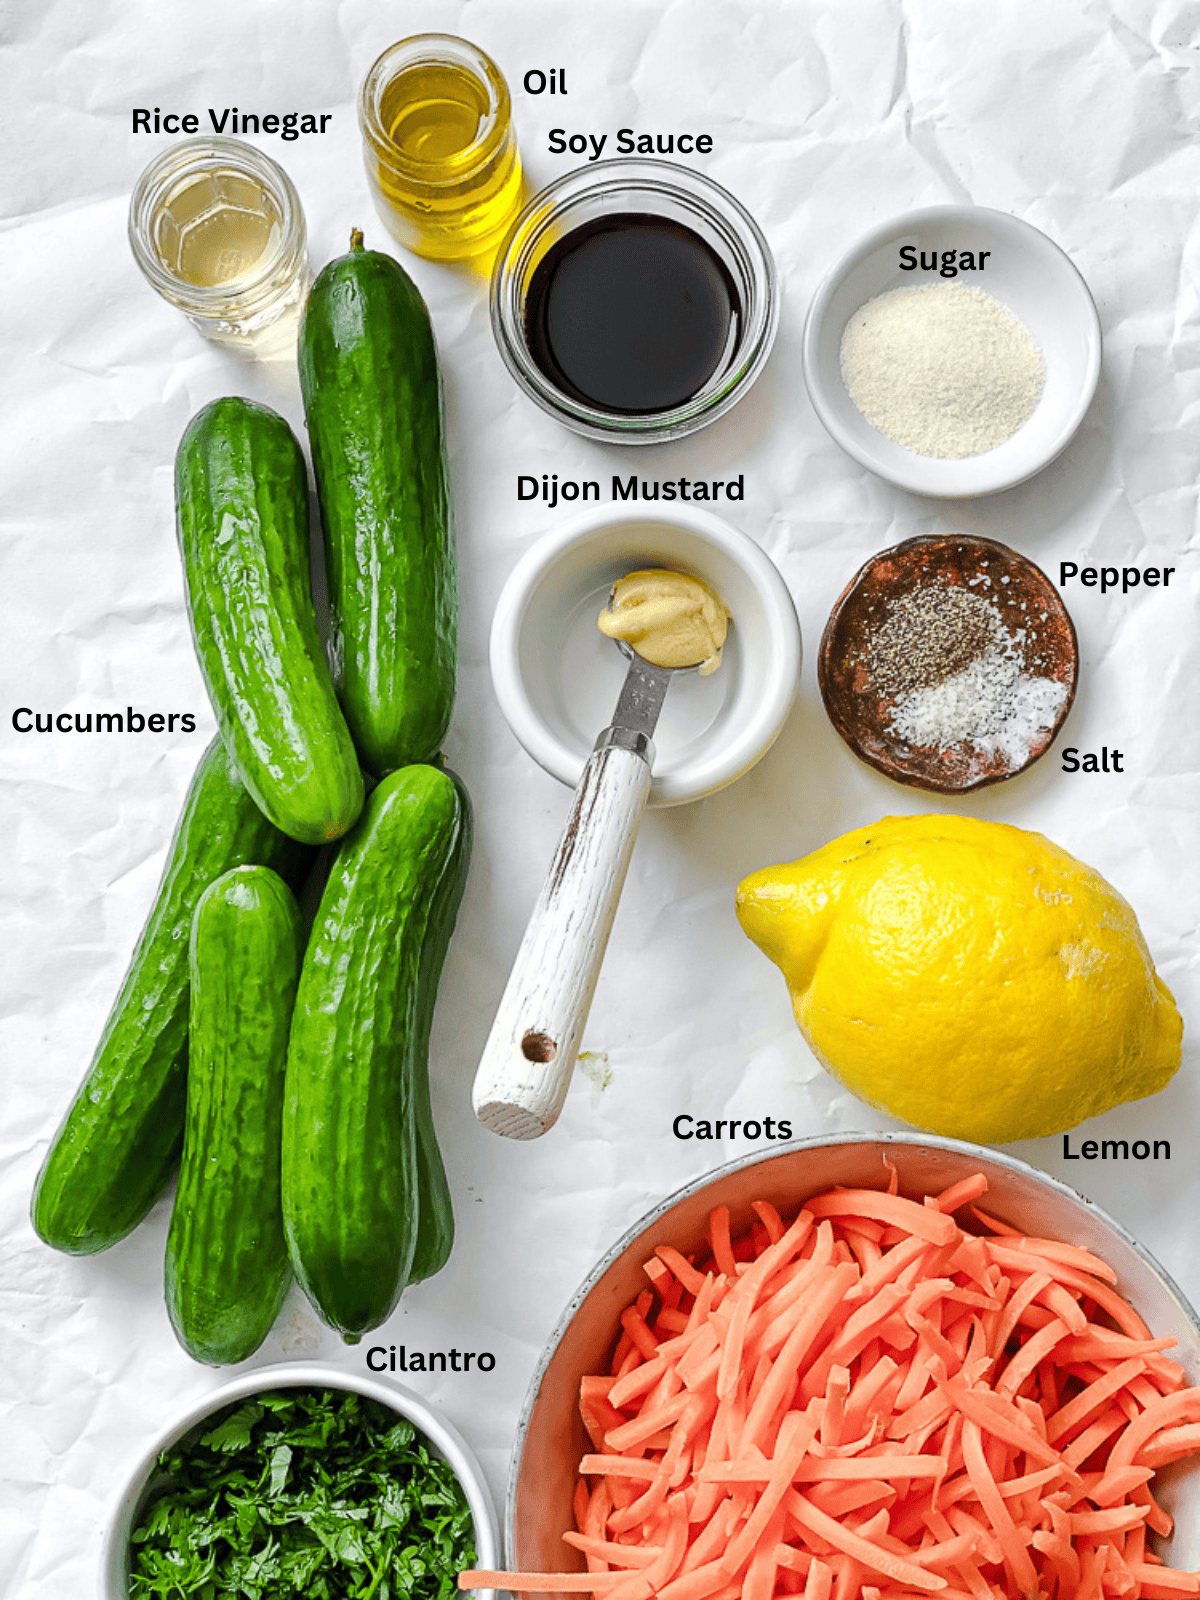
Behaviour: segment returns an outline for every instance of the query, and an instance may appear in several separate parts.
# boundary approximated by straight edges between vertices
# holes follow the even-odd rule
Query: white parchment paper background
[[[184,790],[213,726],[189,641],[173,527],[172,460],[186,420],[210,398],[235,391],[278,407],[304,437],[295,371],[248,362],[209,346],[136,273],[124,235],[132,182],[167,138],[130,134],[132,106],[333,112],[324,138],[254,140],[286,166],[304,199],[315,266],[344,250],[352,223],[390,249],[368,201],[353,106],[359,80],[382,47],[411,31],[459,31],[489,50],[513,86],[518,140],[535,186],[566,172],[574,158],[548,155],[547,131],[711,132],[714,153],[695,162],[741,197],[769,236],[784,287],[779,341],[764,378],[734,414],[690,441],[631,457],[568,434],[516,393],[493,347],[481,283],[454,269],[405,260],[431,307],[444,365],[463,599],[460,696],[447,751],[476,800],[477,849],[436,1026],[436,1116],[458,1205],[458,1246],[444,1274],[407,1295],[379,1342],[493,1350],[493,1374],[410,1379],[469,1436],[501,1501],[515,1419],[537,1351],[594,1258],[654,1200],[747,1147],[676,1142],[674,1114],[789,1116],[798,1135],[886,1126],[817,1068],[793,1027],[782,980],[737,930],[732,889],[739,876],[888,813],[951,809],[1039,829],[1100,870],[1130,899],[1188,1026],[1184,1067],[1169,1089],[1079,1132],[1172,1141],[1171,1163],[1063,1164],[1059,1139],[1015,1152],[1078,1185],[1138,1234],[1194,1298],[1200,1296],[1197,923],[1198,673],[1197,481],[1200,477],[1200,6],[1193,1],[955,0],[607,0],[601,8],[543,0],[185,0],[12,0],[0,10],[0,285],[1,756],[7,847],[0,971],[5,1096],[0,1129],[0,1374],[4,1395],[0,1589],[55,1600],[92,1594],[100,1533],[120,1479],[151,1431],[221,1381],[176,1346],[161,1301],[167,1201],[123,1244],[92,1260],[58,1257],[35,1240],[27,1220],[28,1194],[48,1141],[85,1068],[150,903]],[[485,658],[491,608],[513,561],[560,515],[516,500],[516,472],[608,480],[617,468],[657,477],[746,475],[736,519],[779,563],[799,607],[807,656],[795,712],[772,754],[732,790],[645,822],[584,1044],[607,1068],[577,1079],[556,1132],[531,1147],[504,1143],[474,1124],[468,1098],[473,1068],[569,797],[516,746],[493,701]],[[815,421],[800,375],[800,334],[810,294],[836,255],[881,218],[947,199],[982,203],[1027,218],[1068,250],[1097,297],[1106,343],[1101,390],[1076,442],[1040,479],[993,500],[939,505],[893,490],[844,458]],[[1065,777],[1053,755],[1024,777],[954,804],[895,786],[853,760],[824,719],[811,664],[829,606],[864,558],[903,536],[957,529],[1005,540],[1057,575],[1059,560],[1177,567],[1169,590],[1068,594],[1083,650],[1080,696],[1061,743],[1123,750],[1125,774]],[[122,709],[197,711],[195,735],[17,735],[11,711]],[[309,1356],[363,1368],[296,1295],[253,1364]],[[520,92],[527,69],[567,68],[568,98]]]

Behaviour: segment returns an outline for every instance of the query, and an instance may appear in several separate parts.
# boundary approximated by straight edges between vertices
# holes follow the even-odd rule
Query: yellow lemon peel
[[[891,818],[842,836],[801,861],[755,872],[738,887],[737,912],[745,933],[782,969],[798,1024],[818,1060],[859,1098],[925,1130],[988,1144],[1055,1134],[1120,1103],[1155,1093],[1169,1081],[1180,1063],[1182,1023],[1170,993],[1157,975],[1131,907],[1101,876],[1041,835],[1004,824],[946,815]]]

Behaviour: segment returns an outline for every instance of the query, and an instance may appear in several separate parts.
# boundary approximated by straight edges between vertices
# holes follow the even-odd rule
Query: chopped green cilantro
[[[219,1600],[227,1595],[266,1600],[453,1600],[458,1572],[476,1562],[471,1513],[457,1477],[414,1426],[374,1400],[343,1390],[288,1389],[262,1393],[219,1412],[161,1454],[131,1535],[128,1590],[131,1600]]]

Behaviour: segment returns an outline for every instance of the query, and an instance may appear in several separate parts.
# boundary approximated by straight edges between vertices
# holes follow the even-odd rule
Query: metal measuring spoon
[[[555,1123],[563,1105],[650,786],[655,749],[652,736],[672,677],[698,670],[700,662],[681,668],[662,668],[643,659],[625,640],[614,641],[630,663],[610,725],[599,735],[576,789],[568,819],[518,952],[476,1074],[472,1099],[477,1118],[495,1133],[526,1141],[540,1136]]]

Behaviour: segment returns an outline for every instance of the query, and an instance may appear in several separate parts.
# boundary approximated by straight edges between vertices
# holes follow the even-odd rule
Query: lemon
[[[947,815],[892,817],[842,836],[799,862],[760,870],[739,885],[737,911],[744,931],[784,973],[800,1028],[817,1057],[856,1096],[927,1131],[981,1142],[999,1143],[1054,1134],[1120,1103],[1157,1092],[1180,1065],[1182,1023],[1170,993],[1158,978],[1132,909],[1100,875],[1039,834],[1006,825]]]

